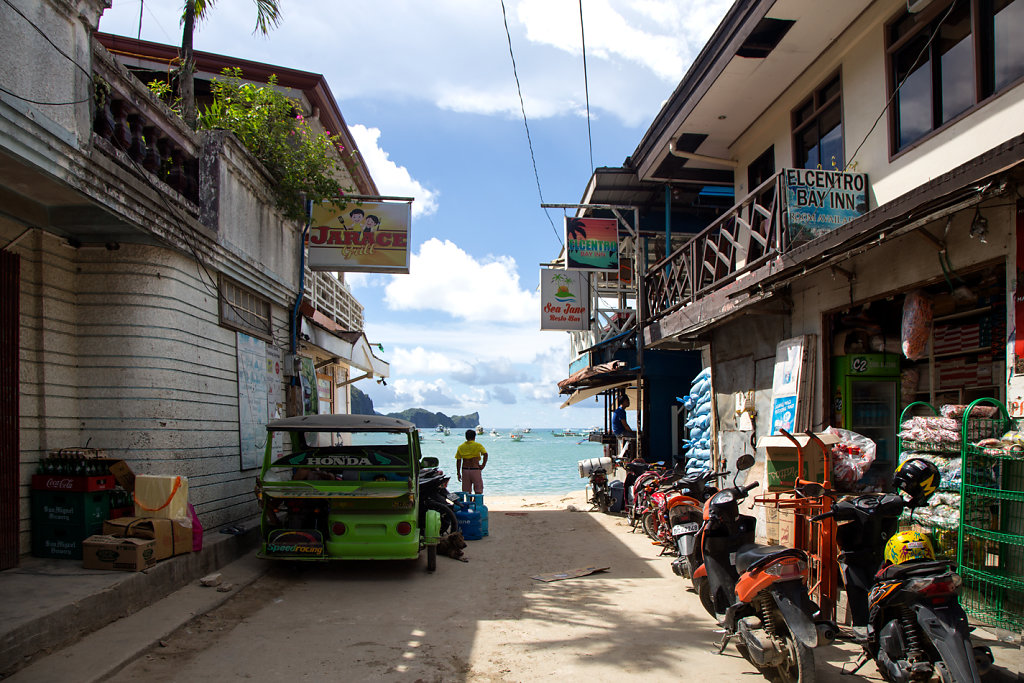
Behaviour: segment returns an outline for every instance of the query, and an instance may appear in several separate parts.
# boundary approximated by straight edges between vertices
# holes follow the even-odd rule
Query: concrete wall
[[[22,551],[29,551],[29,483],[40,459],[53,449],[86,445],[106,449],[111,457],[124,458],[136,473],[175,474],[189,476],[190,497],[205,524],[213,527],[254,515],[253,470],[240,471],[237,372],[235,332],[219,325],[216,287],[191,258],[168,248],[124,244],[117,252],[99,248],[74,249],[55,236],[37,230],[13,248],[22,257],[20,382]],[[287,330],[287,310],[273,306],[274,328]],[[287,334],[278,333],[273,345],[286,351]],[[13,238],[7,226],[0,233],[3,240]]]

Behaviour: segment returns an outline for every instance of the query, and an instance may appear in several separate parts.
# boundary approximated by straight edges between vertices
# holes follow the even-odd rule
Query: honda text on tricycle
[[[261,542],[259,556],[266,559],[318,561],[415,559],[425,547],[427,551],[427,570],[434,571],[441,523],[439,512],[421,506],[418,477],[421,468],[434,463],[422,463],[417,429],[412,423],[390,417],[340,414],[293,417],[270,422],[264,459],[256,482],[261,511]]]

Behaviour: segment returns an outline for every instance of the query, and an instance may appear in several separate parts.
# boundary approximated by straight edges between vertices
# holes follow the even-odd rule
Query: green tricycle
[[[434,458],[421,459],[418,431],[411,422],[382,416],[330,414],[286,418],[269,422],[264,460],[257,478],[256,493],[261,509],[261,543],[258,556],[265,559],[299,561],[416,559],[425,547],[427,551],[427,571],[434,571],[441,528],[441,515],[420,505],[419,476],[421,468],[437,464]],[[286,437],[282,440],[274,438],[278,433]]]

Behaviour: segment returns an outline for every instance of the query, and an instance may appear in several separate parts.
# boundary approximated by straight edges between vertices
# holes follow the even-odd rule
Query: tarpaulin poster
[[[619,273],[618,233],[618,219],[565,217],[566,270],[602,271]]]
[[[250,469],[259,466],[266,443],[267,406],[266,341],[237,332],[237,376],[241,469]]]
[[[588,274],[581,272],[568,272],[557,269],[542,269],[540,273],[541,283],[541,330],[584,331],[590,329],[589,313]]]
[[[784,340],[778,343],[773,379],[772,404],[770,434],[779,434],[781,429],[791,432],[804,431],[810,427],[810,390],[812,383],[811,369],[813,365],[813,349],[815,335],[804,335],[799,337]]]
[[[408,201],[392,202],[351,200],[342,208],[328,201],[314,205],[308,239],[308,266],[312,270],[355,272],[409,273],[409,247],[411,216],[411,205]]]

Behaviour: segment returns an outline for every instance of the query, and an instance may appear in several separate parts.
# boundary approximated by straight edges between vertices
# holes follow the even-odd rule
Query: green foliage
[[[165,80],[154,80],[146,84],[152,94],[168,105],[171,110],[180,115],[182,108],[181,98],[175,97],[174,88]]]
[[[276,77],[271,77],[267,85],[261,86],[243,82],[241,69],[229,68],[222,71],[223,79],[214,79],[212,86],[213,101],[200,116],[199,129],[224,129],[232,131],[255,157],[264,165],[274,179],[273,188],[279,209],[289,218],[305,220],[305,200],[316,202],[330,200],[340,203],[348,188],[343,188],[337,179],[343,168],[340,155],[345,152],[339,136],[316,132],[302,114],[300,102],[276,90]]]

